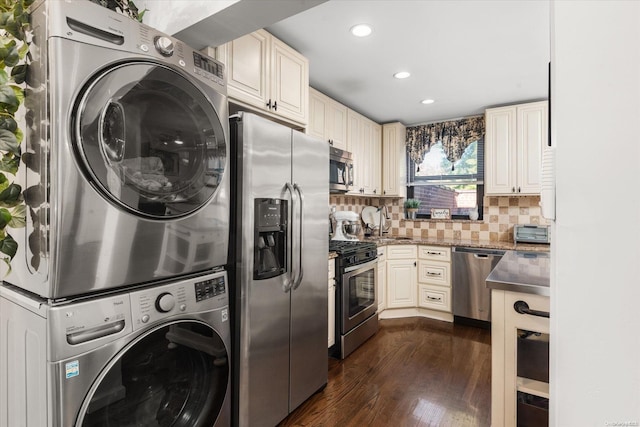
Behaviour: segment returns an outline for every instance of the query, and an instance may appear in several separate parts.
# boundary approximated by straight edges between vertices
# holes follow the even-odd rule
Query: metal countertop
[[[549,253],[543,252],[507,251],[486,279],[486,283],[488,288],[546,296],[550,296],[550,262]]]

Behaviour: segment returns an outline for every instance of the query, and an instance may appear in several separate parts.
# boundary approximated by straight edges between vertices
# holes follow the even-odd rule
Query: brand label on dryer
[[[75,360],[70,362],[66,363],[65,368],[65,378],[68,379],[79,375],[79,360]]]

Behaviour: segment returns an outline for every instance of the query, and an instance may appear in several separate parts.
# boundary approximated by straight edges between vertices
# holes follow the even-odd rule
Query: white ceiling
[[[484,113],[487,107],[547,98],[548,61],[550,57],[549,0],[450,1],[420,0],[331,0],[270,26],[267,30],[306,56],[310,62],[310,85],[380,124],[399,120],[407,125],[439,121]],[[373,33],[367,38],[356,38],[349,33],[349,27],[359,23],[367,23],[373,26]],[[402,70],[410,71],[411,77],[402,81],[391,76]],[[434,104],[424,105],[419,102],[426,98],[436,99]]]

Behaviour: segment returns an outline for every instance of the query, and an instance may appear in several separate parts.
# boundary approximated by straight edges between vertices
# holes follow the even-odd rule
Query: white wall
[[[586,1],[557,0],[552,3],[552,137],[557,149],[557,219],[552,247],[551,388],[551,426],[574,427],[640,424],[640,2]]]

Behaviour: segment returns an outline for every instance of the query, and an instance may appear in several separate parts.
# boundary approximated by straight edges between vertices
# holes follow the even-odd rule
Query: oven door
[[[376,313],[377,303],[376,291],[377,259],[363,264],[348,268],[343,272],[341,283],[341,332],[343,335],[350,331],[372,315]]]

